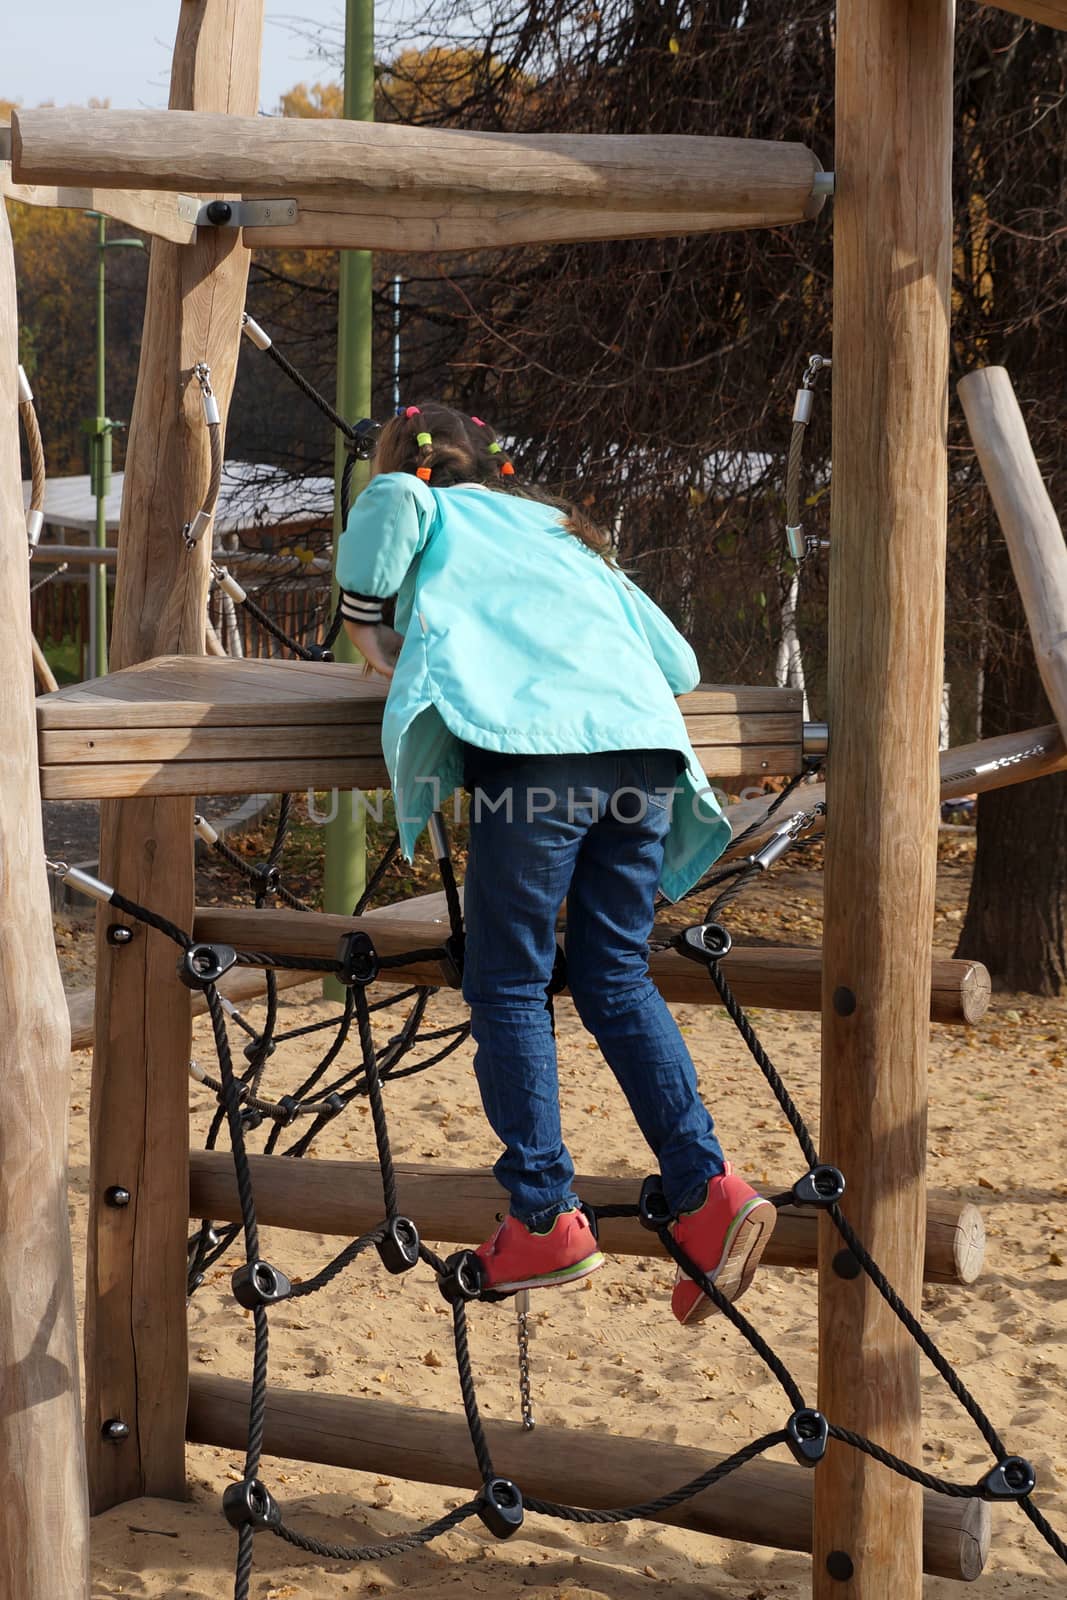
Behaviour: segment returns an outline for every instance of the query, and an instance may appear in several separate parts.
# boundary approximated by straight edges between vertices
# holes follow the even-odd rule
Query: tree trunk
[[[986,964],[997,987],[1053,996],[1067,989],[1067,776],[1066,772],[980,794],[977,807],[977,849],[967,911],[956,954]],[[1053,720],[1041,682],[1004,543],[999,531],[991,535],[989,556],[990,636],[1007,642],[1007,648],[984,664],[983,736],[1036,727]]]

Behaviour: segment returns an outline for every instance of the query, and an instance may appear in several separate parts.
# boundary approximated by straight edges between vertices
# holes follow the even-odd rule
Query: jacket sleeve
[[[426,545],[436,514],[436,503],[430,490],[410,473],[390,473],[373,478],[353,505],[339,542],[336,566],[337,580],[342,592],[342,614],[347,621],[365,624],[381,620],[383,601],[397,594],[413,561]]]
[[[620,581],[632,600],[643,632],[657,662],[675,695],[686,693],[695,688],[700,681],[700,669],[693,649],[660,608],[631,580],[620,574]]]

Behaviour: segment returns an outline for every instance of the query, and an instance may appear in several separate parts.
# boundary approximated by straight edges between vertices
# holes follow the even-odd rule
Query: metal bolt
[[[110,1442],[121,1442],[128,1438],[131,1430],[128,1423],[118,1418],[110,1418],[103,1423],[101,1431],[104,1439]]]
[[[105,1204],[114,1208],[125,1208],[131,1203],[131,1192],[126,1188],[119,1185],[112,1185],[107,1188],[104,1195]]]

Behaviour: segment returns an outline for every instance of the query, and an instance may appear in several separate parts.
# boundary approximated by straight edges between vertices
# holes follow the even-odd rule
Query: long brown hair
[[[375,473],[410,472],[436,489],[472,482],[494,491],[555,507],[562,513],[562,526],[610,565],[616,565],[611,538],[578,508],[518,479],[509,454],[491,426],[478,418],[466,415],[439,402],[428,401],[417,407],[409,407],[384,425],[372,460]]]

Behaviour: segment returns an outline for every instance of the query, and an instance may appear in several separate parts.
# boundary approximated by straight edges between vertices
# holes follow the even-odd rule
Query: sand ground
[[[1067,1528],[1067,1192],[1063,1132],[1067,1115],[1066,1003],[1000,994],[980,1027],[934,1029],[930,1071],[929,1183],[982,1205],[990,1238],[985,1271],[970,1288],[932,1286],[924,1294],[924,1321],[1016,1449],[1038,1466],[1041,1506],[1061,1529]],[[670,1275],[663,1263],[621,1259],[581,1286],[534,1296],[534,1399],[540,1421],[728,1451],[783,1420],[781,1392],[739,1336],[717,1319],[684,1331],[668,1315]],[[254,1600],[355,1595],[475,1593],[511,1600],[645,1600],[665,1589],[683,1600],[796,1600],[809,1592],[810,1560],[650,1523],[582,1530],[530,1516],[520,1536],[502,1546],[472,1521],[422,1552],[355,1569],[303,1555],[264,1535],[257,1543]],[[388,1279],[372,1256],[326,1291],[273,1312],[271,1376],[275,1384],[460,1410],[447,1313],[427,1271]],[[218,1513],[221,1491],[241,1475],[236,1452],[190,1448],[188,1504],[141,1500],[114,1509],[94,1522],[93,1595],[218,1600],[232,1592],[233,1535]],[[677,1010],[728,1153],[755,1180],[790,1182],[803,1168],[788,1128],[728,1020],[711,1007]],[[263,1472],[295,1525],[327,1541],[367,1542],[402,1535],[465,1497],[451,1490],[269,1459]],[[478,1107],[468,1044],[438,1067],[387,1089],[395,1156],[465,1166],[492,1163],[496,1147]],[[611,1076],[566,1000],[557,1006],[563,1107],[569,1141],[579,1169],[643,1178],[649,1159]],[[816,1385],[815,1280],[802,1272],[765,1270],[758,1277],[745,1306],[811,1395]],[[994,1549],[986,1574],[970,1591],[1015,1600],[1048,1600],[1067,1593],[1067,1574],[1015,1508],[994,1507]],[[227,1292],[229,1270],[222,1266],[189,1307],[192,1368],[246,1379],[250,1369],[251,1326]],[[480,1396],[487,1418],[518,1415],[513,1316],[507,1307],[475,1307],[471,1340]],[[973,1479],[990,1463],[977,1433],[932,1372],[925,1381],[925,1465],[959,1480]],[[818,873],[782,873],[734,922],[775,941],[814,943],[820,916]],[[765,1011],[754,1020],[817,1137],[818,1018]],[[72,1212],[79,1281],[83,1264],[90,1057],[76,1056],[71,1125]],[[304,1234],[267,1235],[264,1253],[292,1276],[306,1274],[331,1256],[337,1242]],[[967,865],[949,862],[942,875],[935,943],[949,953],[962,912]],[[363,1105],[321,1140],[321,1155],[372,1155],[370,1120]],[[284,1027],[316,1019],[325,1007],[310,988],[283,996]],[[312,1058],[311,1045],[296,1043],[279,1052],[274,1082],[283,1089]],[[85,944],[74,929],[59,929],[67,973],[84,975]],[[201,1138],[210,1113],[209,1095],[193,1086],[193,1141]],[[433,1013],[443,1024],[463,1015],[457,996],[442,992]],[[964,1592],[956,1583],[927,1579],[930,1600]],[[201,1023],[195,1048],[206,1062],[211,1044]],[[432,1218],[416,1219],[432,1241]]]

